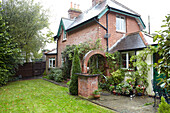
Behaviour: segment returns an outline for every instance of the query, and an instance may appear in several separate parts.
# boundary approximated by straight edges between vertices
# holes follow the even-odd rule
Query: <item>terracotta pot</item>
[[[98,99],[96,98],[100,98],[100,94],[98,95],[94,95],[93,94],[94,98]]]

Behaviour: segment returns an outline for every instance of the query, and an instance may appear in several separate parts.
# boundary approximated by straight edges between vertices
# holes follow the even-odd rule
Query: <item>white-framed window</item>
[[[66,40],[67,39],[66,32],[63,31],[63,40]]]
[[[134,54],[135,56],[135,52],[133,51],[129,51],[131,52],[122,52],[121,55],[121,67],[126,69],[130,69],[133,68],[133,62],[130,62],[130,59]]]
[[[55,66],[55,58],[53,57],[51,58],[49,58],[49,68],[54,68]]]
[[[126,32],[126,21],[124,16],[116,15],[116,31],[122,32]]]

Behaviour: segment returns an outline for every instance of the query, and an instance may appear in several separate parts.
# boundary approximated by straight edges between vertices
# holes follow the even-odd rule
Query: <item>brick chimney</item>
[[[73,19],[77,17],[82,13],[80,9],[79,8],[79,3],[78,5],[74,4],[74,8],[73,9],[73,5],[71,1],[71,6],[69,10],[68,9],[68,13],[69,19]],[[76,7],[77,5],[77,9]]]
[[[92,7],[96,6],[95,5],[100,3],[104,1],[105,0],[92,0]]]

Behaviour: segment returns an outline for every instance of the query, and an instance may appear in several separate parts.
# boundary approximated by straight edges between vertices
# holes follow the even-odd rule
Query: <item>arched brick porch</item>
[[[87,53],[86,54],[83,58],[82,65],[82,73],[87,73],[87,69],[88,61],[89,60],[91,56],[96,55],[98,54],[103,56],[105,59],[106,75],[109,75],[109,72],[107,68],[108,67],[107,64],[106,57],[104,52],[100,50],[93,50],[91,51],[90,51]]]

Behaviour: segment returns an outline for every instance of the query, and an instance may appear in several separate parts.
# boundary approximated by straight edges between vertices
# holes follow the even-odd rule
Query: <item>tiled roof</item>
[[[157,44],[157,42],[153,42],[153,38],[148,35],[147,35],[143,33],[142,34],[142,38],[141,36],[141,32],[136,32],[134,33],[133,33],[123,37],[114,44],[109,50],[110,53],[114,53],[116,51],[121,51],[130,50],[141,49],[147,47],[149,45],[153,45]]]
[[[53,49],[47,52],[45,52],[45,55],[56,54],[56,52],[57,54],[56,49]]]
[[[104,0],[104,1],[99,4],[98,4],[95,6],[86,11],[79,15],[79,17],[77,17],[73,23],[67,28],[70,29],[78,25],[91,19],[98,16],[99,15],[108,7],[112,8],[116,10],[122,11],[126,13],[132,14],[137,16],[141,16],[139,14],[133,11],[122,4],[114,0]]]
[[[62,18],[60,24],[59,29],[57,34],[58,35],[53,38],[56,38],[60,36],[60,34],[62,25],[64,24],[64,28],[66,28],[63,30],[67,31],[72,30],[72,29],[84,24],[85,23],[86,23],[95,18],[96,18],[100,19],[107,11],[111,9],[111,11],[123,14],[129,16],[135,17],[139,24],[140,22],[143,29],[144,27],[145,29],[145,26],[139,14],[123,5],[123,4],[120,3],[115,0],[104,0],[104,1],[100,3],[93,7],[92,7],[79,15],[78,17],[73,20],[68,19],[64,18]]]

